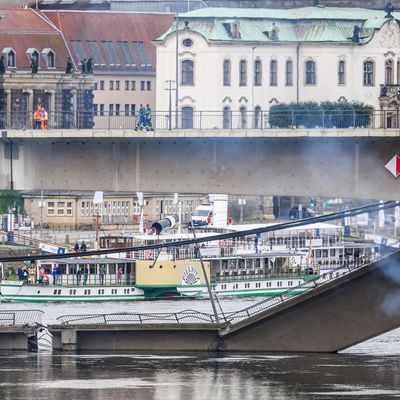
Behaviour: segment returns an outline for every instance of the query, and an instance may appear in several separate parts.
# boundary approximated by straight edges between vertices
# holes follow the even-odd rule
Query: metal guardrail
[[[112,324],[173,324],[216,323],[215,318],[213,315],[192,310],[187,310],[176,313],[149,313],[143,314],[129,313],[99,314],[67,315],[58,317],[57,320],[61,322],[62,325],[79,324],[103,324],[107,325]]]
[[[42,315],[44,312],[41,310],[4,310],[0,312],[0,326],[5,326],[26,325],[33,325],[40,324]]]
[[[50,112],[47,129],[68,129],[125,130],[132,130],[136,128],[140,131],[168,130],[249,130],[288,129],[344,129],[367,128],[395,128],[400,126],[400,111],[396,110],[369,111],[343,110],[293,110],[274,112],[260,110],[255,112],[249,111],[206,111],[179,112],[157,111],[152,112],[151,119],[142,127],[138,127],[139,115],[122,111],[113,113],[105,112],[84,111],[68,112],[62,111]],[[33,112],[24,112],[0,113],[0,128],[22,130],[33,129]]]

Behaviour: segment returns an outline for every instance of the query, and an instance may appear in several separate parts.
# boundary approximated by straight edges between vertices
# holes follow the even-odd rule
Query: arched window
[[[223,65],[223,86],[230,86],[231,84],[231,62],[228,60],[224,60]]]
[[[394,69],[393,60],[389,59],[390,60],[386,60],[385,65],[385,84],[388,85],[392,85],[394,82]]]
[[[49,51],[47,54],[46,59],[46,63],[48,68],[55,68],[55,53],[53,51]]]
[[[194,85],[194,65],[193,61],[189,60],[185,60],[183,61],[182,62],[182,73],[181,84],[184,85]]]
[[[258,105],[254,110],[254,117],[253,126],[256,130],[257,129],[261,127],[260,121],[261,123],[261,109]]]
[[[226,106],[223,109],[223,129],[230,129],[232,128],[231,119],[231,112],[230,107]]]
[[[262,64],[261,60],[255,60],[254,65],[254,86],[261,86],[262,84]]]
[[[340,85],[344,85],[345,83],[345,62],[344,60],[340,60],[338,64],[338,84]]]
[[[8,51],[7,56],[7,66],[10,67],[16,67],[16,55],[15,51],[11,49],[11,50]]]
[[[270,63],[270,86],[277,86],[278,82],[277,69],[278,65],[276,60],[271,60]]]
[[[316,65],[314,61],[308,60],[310,61],[306,61],[305,66],[305,74],[306,72],[305,79],[305,84],[308,85],[315,85],[316,83]]]
[[[193,108],[189,106],[187,106],[182,108],[182,128],[185,129],[193,129]]]
[[[239,86],[246,86],[247,84],[247,64],[246,60],[240,60],[239,67]]]
[[[247,127],[247,112],[246,107],[242,106],[241,108],[240,106],[240,128],[242,129],[246,129]]]
[[[286,86],[293,86],[293,64],[292,60],[288,59],[286,62],[285,75],[285,82]]]
[[[363,82],[364,86],[374,86],[374,62],[372,61],[364,61],[363,66]]]

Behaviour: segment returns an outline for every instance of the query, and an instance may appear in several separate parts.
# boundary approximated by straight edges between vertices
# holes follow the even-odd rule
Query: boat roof
[[[133,262],[133,259],[123,258],[118,258],[93,257],[89,258],[63,258],[53,259],[37,260],[42,264],[67,264],[71,265],[76,264],[82,265],[93,264],[115,264],[120,263],[118,264],[129,262]]]
[[[212,226],[208,229],[224,229],[236,232],[247,230],[256,229],[266,227],[270,227],[281,224],[279,223],[270,223],[266,224],[242,224],[234,225],[216,226]],[[316,229],[324,230],[333,229],[337,230],[339,229],[343,229],[343,227],[335,224],[323,223],[319,222],[317,223],[282,229],[280,231],[288,232],[289,231],[309,230]]]

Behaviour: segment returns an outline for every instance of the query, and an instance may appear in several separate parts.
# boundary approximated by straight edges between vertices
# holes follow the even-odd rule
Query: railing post
[[[112,113],[108,112],[108,130],[110,130],[111,118],[111,114]]]
[[[322,110],[322,128],[325,129],[325,110]]]
[[[295,126],[294,121],[294,111],[291,111],[291,124],[293,130],[294,128],[294,124]]]
[[[354,109],[353,111],[353,128],[357,127],[356,126],[356,114]]]
[[[200,120],[199,129],[202,130],[202,111],[200,111]]]

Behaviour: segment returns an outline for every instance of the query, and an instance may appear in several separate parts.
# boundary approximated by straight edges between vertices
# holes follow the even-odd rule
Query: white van
[[[209,218],[213,219],[213,205],[211,204],[203,204],[199,206],[198,206],[194,212],[193,211],[192,218],[193,226],[207,226],[209,223]]]

